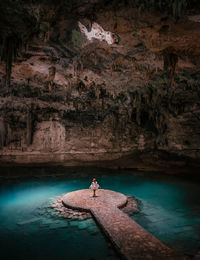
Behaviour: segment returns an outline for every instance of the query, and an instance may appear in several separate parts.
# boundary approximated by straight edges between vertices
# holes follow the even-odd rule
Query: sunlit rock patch
[[[109,44],[113,44],[115,41],[113,37],[111,32],[107,31],[104,30],[99,24],[95,22],[92,24],[91,31],[88,31],[86,27],[80,22],[78,22],[79,27],[82,33],[86,36],[89,41],[92,41],[92,39],[96,39],[101,41],[105,41]]]
[[[200,23],[200,14],[196,15],[190,16],[187,18],[192,21]]]

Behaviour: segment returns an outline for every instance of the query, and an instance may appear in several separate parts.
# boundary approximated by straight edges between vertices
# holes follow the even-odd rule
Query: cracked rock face
[[[27,42],[26,48],[17,49],[16,59],[12,63],[11,79],[8,85],[8,75],[9,69],[3,59],[0,65],[0,162],[27,163],[61,163],[67,165],[92,164],[116,167],[142,168],[149,167],[166,168],[166,163],[170,167],[198,167],[200,156],[200,68],[200,26],[198,10],[189,10],[182,19],[175,23],[173,18],[165,13],[150,13],[146,10],[131,7],[120,2],[115,6],[104,1],[82,1],[78,7],[73,0],[70,7],[65,4],[61,5],[51,2],[38,5],[36,1],[32,1],[27,16],[32,22],[30,28],[34,32]],[[0,27],[3,36],[12,35],[12,29],[3,20]],[[20,35],[27,35],[27,28],[20,19],[15,31]],[[96,38],[91,31],[95,29]],[[88,38],[85,32],[89,34]]]

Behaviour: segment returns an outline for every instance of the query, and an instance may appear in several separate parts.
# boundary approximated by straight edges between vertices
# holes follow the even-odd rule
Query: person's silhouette
[[[92,184],[91,182],[91,184],[89,188],[93,190],[93,197],[96,197],[96,190],[100,189],[99,188],[99,185],[94,177]]]

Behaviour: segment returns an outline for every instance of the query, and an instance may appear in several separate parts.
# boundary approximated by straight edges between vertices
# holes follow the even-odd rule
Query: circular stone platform
[[[165,245],[151,234],[144,229],[140,226],[132,219],[126,214],[119,209],[125,207],[128,201],[128,197],[125,195],[114,191],[101,189],[96,192],[97,197],[93,197],[93,191],[88,189],[84,189],[68,193],[62,197],[62,201],[63,205],[70,208],[81,210],[89,211],[97,222],[98,222],[102,229],[114,245],[123,258],[128,260],[137,259],[174,259],[178,260],[179,259],[183,260],[184,258],[176,253]]]
[[[80,190],[68,193],[62,198],[62,201],[65,206],[73,209],[77,209],[82,210],[89,211],[94,208],[101,207],[116,207],[121,208],[126,206],[128,200],[127,196],[121,193],[116,192],[109,190],[101,189],[96,192],[97,197],[93,197],[93,191],[88,189],[83,189],[85,190]]]

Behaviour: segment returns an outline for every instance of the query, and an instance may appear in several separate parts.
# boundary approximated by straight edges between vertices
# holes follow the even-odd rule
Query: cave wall
[[[113,160],[125,156],[132,155],[133,163],[129,163],[128,167],[135,167],[136,163],[133,159],[140,155],[140,161],[151,163],[152,152],[166,154],[166,160],[173,158],[182,158],[183,166],[191,161],[197,166],[200,158],[200,24],[197,13],[189,13],[177,22],[171,15],[155,11],[151,13],[145,9],[119,3],[116,8],[109,4],[95,7],[91,10],[91,5],[83,5],[69,13],[66,8],[54,9],[48,4],[44,5],[43,14],[39,19],[37,32],[27,43],[26,48],[21,48],[12,64],[12,71],[10,81],[8,85],[6,64],[3,59],[0,66],[0,162],[34,163],[41,162],[69,163]],[[105,31],[109,32],[112,38],[112,44],[107,43],[106,38],[89,40],[80,28],[80,22],[89,33],[94,23],[100,26],[102,35]],[[41,12],[36,2],[32,10],[37,14]],[[152,159],[152,164],[157,162]]]

